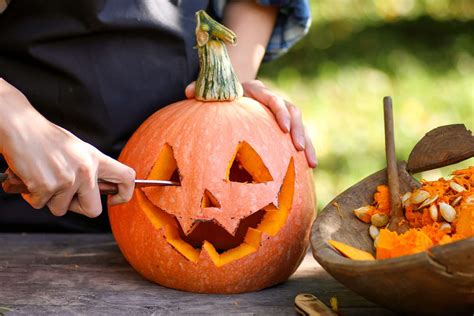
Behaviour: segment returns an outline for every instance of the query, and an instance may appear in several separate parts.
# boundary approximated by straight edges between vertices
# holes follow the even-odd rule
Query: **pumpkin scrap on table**
[[[441,178],[435,181],[422,181],[421,187],[405,194],[401,197],[405,218],[411,228],[406,232],[400,235],[385,228],[390,219],[389,192],[387,185],[379,185],[374,196],[373,204],[353,210],[354,215],[360,220],[370,225],[368,229],[368,233],[374,241],[376,259],[384,259],[393,258],[425,251],[434,246],[446,244],[462,239],[474,236],[474,165],[465,169],[454,171],[451,179]],[[329,241],[331,245],[347,257],[356,260],[370,260],[363,251],[339,242]]]

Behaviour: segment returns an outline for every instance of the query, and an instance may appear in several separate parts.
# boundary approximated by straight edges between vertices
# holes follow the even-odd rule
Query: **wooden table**
[[[285,283],[259,292],[235,295],[212,295],[194,294],[168,289],[149,282],[138,275],[123,258],[111,235],[105,234],[86,235],[72,234],[0,234],[0,314],[10,315],[21,314],[29,315],[46,314],[128,315],[185,314],[220,314],[225,315],[234,313],[252,315],[295,315],[294,298],[298,293],[312,293],[328,304],[330,296],[336,296],[339,302],[341,315],[395,315],[371,303],[347,289],[326,273],[309,254],[295,274]]]

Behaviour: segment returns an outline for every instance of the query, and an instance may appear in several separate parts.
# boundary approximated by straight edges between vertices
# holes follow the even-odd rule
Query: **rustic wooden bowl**
[[[381,170],[358,183],[338,196],[325,207],[313,225],[311,241],[315,259],[336,279],[355,292],[380,305],[398,312],[424,314],[472,315],[474,311],[474,237],[445,245],[434,247],[425,252],[391,259],[370,261],[358,261],[345,258],[328,245],[327,241],[331,239],[343,242],[374,254],[373,242],[368,233],[368,224],[362,222],[353,215],[353,209],[372,203],[377,184],[387,184],[386,170]],[[464,145],[447,153],[442,150],[443,158],[426,159],[428,152],[439,150],[442,143],[436,129],[430,132],[414,147],[407,164],[401,162],[398,166],[400,182],[400,190],[402,194],[421,185],[409,173],[432,169],[463,160],[474,155],[474,136],[461,125],[450,125],[451,130],[463,128],[469,133],[462,141]],[[448,142],[452,137],[444,137]],[[442,127],[443,131],[445,133],[447,127]]]

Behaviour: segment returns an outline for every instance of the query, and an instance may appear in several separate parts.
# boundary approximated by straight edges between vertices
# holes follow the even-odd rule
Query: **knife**
[[[0,173],[0,183],[2,183],[3,190],[7,193],[29,193],[29,192],[25,184],[9,169],[4,173]],[[153,180],[135,179],[135,188],[157,186],[179,186],[178,182],[163,180]],[[118,187],[116,183],[108,182],[104,180],[99,179],[98,182],[100,193],[105,195],[118,193]]]

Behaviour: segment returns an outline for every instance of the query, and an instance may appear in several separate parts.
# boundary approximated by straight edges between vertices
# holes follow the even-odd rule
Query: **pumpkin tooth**
[[[456,216],[456,210],[450,205],[446,203],[443,202],[439,203],[439,204],[441,216],[448,222],[453,222]]]
[[[434,195],[436,196],[433,196],[425,200],[418,208],[419,209],[421,209],[429,205],[434,202],[438,199],[438,195]]]
[[[450,181],[449,184],[450,188],[459,193],[467,190],[461,185],[453,181]]]
[[[438,219],[438,209],[436,205],[434,204],[432,204],[429,209],[430,216],[432,220],[436,222]]]
[[[196,226],[199,221],[197,221],[197,220],[185,217],[179,218],[181,217],[176,217],[178,221],[178,222],[182,229],[185,235],[189,235],[193,230]]]
[[[417,190],[413,192],[410,198],[411,203],[414,204],[419,204],[421,203],[430,197],[430,195],[427,191],[423,190]]]

